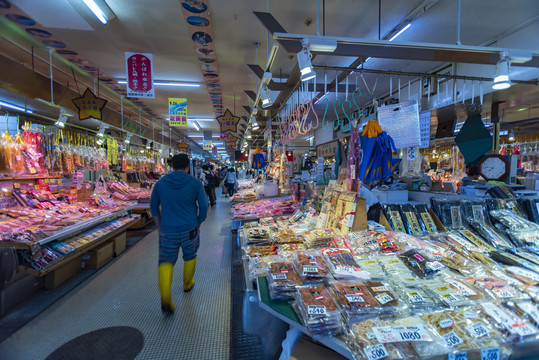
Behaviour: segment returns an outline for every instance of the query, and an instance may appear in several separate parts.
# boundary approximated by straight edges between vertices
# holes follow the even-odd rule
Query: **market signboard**
[[[148,53],[137,53],[125,52],[127,79],[127,98],[155,98],[153,83],[153,61],[152,54]]]
[[[203,150],[207,150],[208,151],[212,150],[212,140],[203,140]]]
[[[416,147],[421,146],[420,120],[419,117],[418,106],[417,102],[404,102],[396,104],[380,107],[378,109],[378,121],[381,127],[387,134],[393,138],[397,149]]]
[[[187,99],[183,98],[168,98],[169,118],[169,126],[180,127],[187,127]]]

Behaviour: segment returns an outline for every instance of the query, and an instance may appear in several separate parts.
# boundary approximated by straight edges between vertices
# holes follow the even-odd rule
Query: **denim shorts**
[[[199,245],[199,236],[200,232],[197,228],[196,236],[192,237],[194,231],[190,231],[178,233],[169,233],[159,232],[159,265],[166,262],[172,263],[174,265],[177,261],[180,247],[182,249],[183,257],[182,255],[184,261],[189,261],[196,258]]]

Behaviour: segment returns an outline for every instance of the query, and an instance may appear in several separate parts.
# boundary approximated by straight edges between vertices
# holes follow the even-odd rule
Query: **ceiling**
[[[105,0],[117,17],[104,26],[80,0],[0,0],[0,4],[11,4],[16,6],[98,69],[100,77],[107,76],[115,80],[124,80],[126,76],[124,52],[144,52],[153,54],[155,80],[191,82],[201,84],[199,88],[156,87],[154,99],[140,99],[145,107],[142,116],[159,128],[163,126],[168,110],[167,100],[171,97],[184,97],[188,99],[189,118],[206,119],[198,121],[204,131],[210,131],[218,138],[219,127],[211,100],[182,10],[182,0]],[[252,11],[270,12],[289,33],[316,34],[316,0],[249,0],[208,0],[208,5],[222,92],[223,105],[239,116],[249,115],[243,107],[252,105],[244,90],[256,91],[257,78],[246,64],[258,64],[265,68],[268,46],[268,33]],[[324,35],[374,39],[378,39],[379,24],[382,39],[419,6],[425,6],[426,12],[413,21],[412,25],[397,41],[454,44],[457,40],[457,2],[453,0],[381,0],[381,22],[377,1],[339,0],[321,0],[320,31]],[[476,0],[462,2],[461,21],[461,42],[465,45],[490,45],[539,51],[539,0]],[[5,17],[0,17],[0,52],[17,61],[23,61],[29,66],[28,54],[32,46],[35,55],[45,61],[35,61],[34,67],[44,75],[48,74],[47,60],[48,55],[44,45]],[[507,118],[516,120],[531,113],[518,110],[526,105],[535,111],[539,97],[538,86],[520,85],[505,92],[500,91],[491,95],[497,98],[510,98],[507,107]],[[397,70],[411,72],[429,72],[450,65],[437,62],[383,59],[371,59],[365,66],[372,69]],[[81,83],[93,87],[92,76],[79,65],[71,63],[55,52],[53,62],[59,78],[69,82],[69,87],[75,89],[71,68],[77,68],[75,73]],[[274,78],[288,78],[296,67],[296,56],[280,49],[271,71]],[[314,65],[347,67],[356,59],[352,57],[319,55],[313,61]],[[385,96],[389,91],[389,76],[366,74],[365,79],[371,87],[376,82],[376,96]],[[119,108],[120,94],[108,83],[100,83],[102,95],[110,100],[110,105]],[[201,142],[203,136],[190,125],[186,134]],[[125,101],[126,111],[131,111],[134,117],[138,116],[138,104],[131,104]],[[335,71],[329,71],[327,80],[334,81]],[[524,71],[521,78],[529,80],[531,75]],[[323,71],[318,70],[319,79],[323,81]],[[488,71],[494,73],[494,67],[485,66]],[[350,77],[351,84],[356,82],[355,77]],[[186,0],[196,5],[197,0]],[[397,86],[394,78],[393,89]]]

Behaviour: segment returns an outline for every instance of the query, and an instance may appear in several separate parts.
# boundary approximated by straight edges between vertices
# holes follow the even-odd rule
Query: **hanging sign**
[[[185,141],[183,141],[177,144],[178,151],[179,150],[181,152],[188,152],[189,146]]]
[[[217,155],[217,147],[214,146],[212,149],[212,155]]]
[[[267,164],[263,153],[262,152],[260,148],[257,148],[252,157],[252,161],[251,166],[254,169],[263,169]]]
[[[168,98],[169,116],[169,126],[182,127],[187,127],[187,99],[183,98]]]
[[[212,150],[212,140],[203,140],[203,150],[207,150],[208,151]]]
[[[96,97],[92,91],[88,87],[82,96],[71,100],[78,109],[79,120],[83,120],[92,118],[98,120],[103,120],[102,112],[108,100]]]
[[[127,97],[133,98],[155,98],[153,83],[153,65],[152,54],[148,53],[136,53],[126,52],[125,54],[127,74]]]
[[[230,133],[226,133],[228,134],[223,138],[222,138],[225,143],[226,146],[229,147],[235,147],[236,144],[238,139]]]
[[[378,121],[381,127],[387,134],[393,138],[397,149],[421,146],[420,127],[418,105],[416,102],[403,102],[397,104],[389,105],[378,108]]]
[[[237,125],[240,121],[240,117],[236,116],[235,116],[227,109],[224,114],[218,117],[217,118],[217,122],[218,121],[220,125],[220,129],[222,134],[227,132],[236,133],[237,131]]]
[[[419,148],[429,148],[430,144],[431,117],[431,111],[424,111],[419,114],[420,130],[420,144]]]

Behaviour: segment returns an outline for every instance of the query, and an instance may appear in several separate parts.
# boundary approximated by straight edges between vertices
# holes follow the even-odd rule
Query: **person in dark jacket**
[[[163,312],[172,313],[175,309],[171,297],[171,288],[173,272],[173,268],[178,258],[180,247],[182,249],[184,264],[183,281],[184,291],[188,292],[193,288],[197,254],[199,243],[199,234],[200,226],[206,219],[208,207],[206,195],[201,182],[189,174],[189,157],[185,154],[178,154],[173,157],[172,164],[174,171],[164,176],[156,183],[152,192],[150,205],[152,214],[159,232],[159,286],[161,297],[161,307]]]

